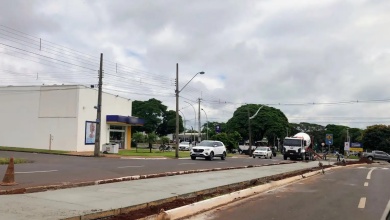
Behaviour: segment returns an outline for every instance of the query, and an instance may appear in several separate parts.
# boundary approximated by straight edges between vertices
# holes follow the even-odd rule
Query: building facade
[[[94,151],[96,128],[97,104],[98,90],[87,87],[78,85],[54,85],[52,86],[14,86],[0,87],[0,101],[1,105],[0,112],[0,146],[56,150],[73,151],[81,152],[84,151]],[[131,126],[143,126],[143,120],[132,116],[132,100],[106,93],[102,93],[101,145],[108,143],[115,143],[119,144],[120,148],[131,149]]]

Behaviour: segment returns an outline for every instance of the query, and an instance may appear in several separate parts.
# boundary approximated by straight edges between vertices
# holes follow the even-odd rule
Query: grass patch
[[[14,164],[30,163],[32,162],[30,161],[25,159],[19,158],[14,158]],[[0,158],[0,165],[9,164],[9,159],[11,158]]]
[[[27,152],[34,153],[39,153],[56,154],[68,154],[69,152],[69,151],[51,150],[40,149],[26,148],[8,147],[6,147],[0,146],[0,150],[7,151]]]
[[[160,157],[175,158],[175,150],[162,152],[157,149],[152,149],[152,151],[150,154],[150,150],[147,148],[138,148],[137,152],[135,148],[134,149],[128,150],[119,150],[118,155],[127,156],[133,156],[152,157]],[[179,158],[190,157],[190,152],[188,151],[179,151]]]

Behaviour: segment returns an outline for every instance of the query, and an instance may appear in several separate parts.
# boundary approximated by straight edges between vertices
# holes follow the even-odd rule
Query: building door
[[[109,142],[112,143],[118,144],[120,149],[124,149],[126,141],[126,127],[124,126],[110,125],[109,132]]]

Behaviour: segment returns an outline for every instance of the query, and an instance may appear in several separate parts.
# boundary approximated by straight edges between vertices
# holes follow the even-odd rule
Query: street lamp
[[[253,116],[249,116],[249,109],[247,109],[248,115],[248,119],[249,135],[249,146],[248,148],[249,156],[252,156],[252,147],[251,132],[251,127],[250,120],[256,117],[258,113],[263,106],[261,106]]]
[[[186,138],[185,132],[186,128],[186,122],[183,112],[179,110],[179,111],[182,115],[184,120],[184,141]]]
[[[195,108],[190,102],[186,101],[183,101],[186,103],[192,106],[192,107],[194,111],[195,118],[194,119],[194,127],[196,127],[196,112]],[[195,134],[193,140],[194,142],[195,140]]]
[[[206,113],[204,109],[202,108],[201,110],[205,113],[207,122],[206,134],[206,138],[208,141],[208,128],[209,130],[208,122],[208,118]]]
[[[175,158],[179,158],[179,153],[178,149],[179,141],[179,104],[179,94],[192,80],[193,79],[199,74],[204,74],[204,72],[199,72],[194,75],[179,91],[179,73],[178,62],[176,65],[176,87],[175,91],[176,99],[176,133],[176,145],[175,154]]]

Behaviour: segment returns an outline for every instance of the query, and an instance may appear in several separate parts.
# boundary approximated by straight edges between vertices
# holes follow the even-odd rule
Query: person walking
[[[336,150],[337,162],[340,162],[340,153],[337,151]]]
[[[323,155],[323,159],[326,160],[327,160],[327,153],[329,152],[325,151]]]

